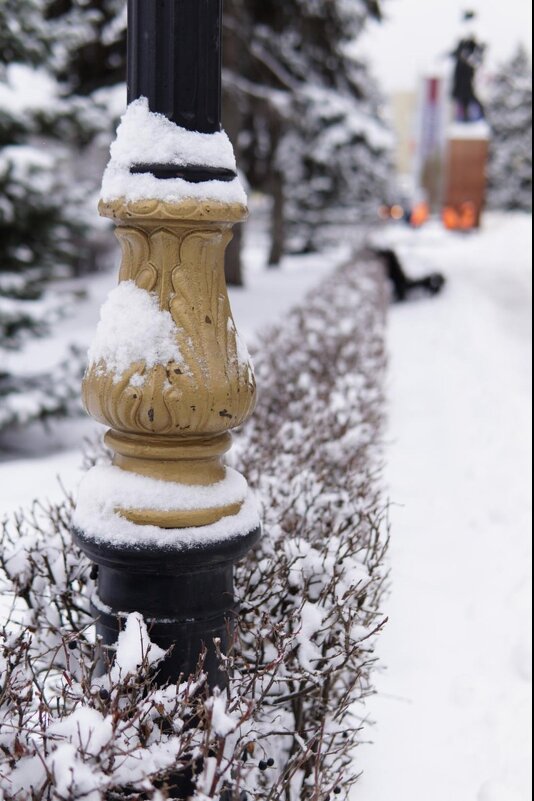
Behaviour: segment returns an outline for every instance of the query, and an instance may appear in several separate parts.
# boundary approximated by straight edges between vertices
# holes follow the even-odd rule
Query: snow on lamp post
[[[233,566],[259,538],[258,509],[243,477],[224,465],[223,456],[231,446],[231,430],[245,422],[255,406],[256,387],[250,360],[233,322],[224,277],[224,256],[233,225],[247,216],[246,196],[238,178],[233,149],[220,124],[222,0],[129,0],[129,105],[111,149],[111,158],[104,176],[99,213],[114,220],[123,255],[118,284],[103,307],[83,386],[84,404],[92,417],[110,427],[105,440],[113,455],[113,464],[94,467],[81,484],[74,520],[74,539],[99,569],[94,603],[98,632],[105,645],[112,646],[121,627],[121,616],[134,611],[143,613],[155,644],[173,649],[160,670],[160,682],[194,672],[201,650],[207,648],[206,666],[212,685],[222,683],[212,639],[220,638],[224,649],[234,610]]]

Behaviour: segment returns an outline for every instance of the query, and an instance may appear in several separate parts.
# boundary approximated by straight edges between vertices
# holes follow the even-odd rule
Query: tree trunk
[[[240,161],[239,144],[239,136],[243,123],[243,113],[238,95],[235,90],[228,87],[223,89],[223,125],[234,147],[238,166]],[[229,286],[244,286],[242,260],[243,223],[233,227],[233,238],[226,251],[225,266],[226,281]],[[241,63],[241,46],[238,38],[231,29],[225,31],[223,43],[224,61],[225,67],[232,72],[239,74],[239,67]]]
[[[233,237],[226,251],[225,262],[225,269],[226,281],[229,286],[244,286],[242,263],[242,255],[243,225],[236,225],[233,231]]]
[[[283,176],[275,169],[272,176],[272,197],[273,201],[271,215],[271,249],[269,259],[269,267],[278,267],[285,252],[285,202]]]

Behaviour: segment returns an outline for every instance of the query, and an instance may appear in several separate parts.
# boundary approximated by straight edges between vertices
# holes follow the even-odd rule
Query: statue
[[[475,86],[476,71],[483,61],[486,46],[477,41],[471,29],[471,24],[476,15],[472,10],[464,13],[463,20],[465,29],[461,40],[455,50],[451,55],[456,61],[453,83],[452,96],[457,105],[456,112],[456,122],[475,122],[485,118],[484,107],[476,95]]]

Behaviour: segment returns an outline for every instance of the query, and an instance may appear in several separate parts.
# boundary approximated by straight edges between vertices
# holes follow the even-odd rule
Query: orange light
[[[391,215],[392,219],[397,220],[402,220],[404,216],[404,209],[399,205],[394,205],[391,209]]]
[[[443,209],[442,217],[444,226],[448,230],[456,230],[460,227],[459,216],[455,209],[452,207],[448,206]]]
[[[443,209],[442,217],[444,225],[448,230],[467,231],[471,230],[476,227],[477,221],[477,209],[474,203],[468,201],[463,203],[458,210],[453,207],[449,206]]]
[[[410,222],[413,227],[420,227],[429,220],[430,214],[429,206],[426,202],[422,202],[415,205],[411,215]]]
[[[461,205],[459,225],[462,230],[472,230],[476,225],[477,213],[475,204],[471,202],[466,202]]]

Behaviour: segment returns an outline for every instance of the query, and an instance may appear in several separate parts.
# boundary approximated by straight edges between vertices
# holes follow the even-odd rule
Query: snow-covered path
[[[442,297],[394,307],[390,314],[389,445],[387,473],[392,501],[392,594],[386,611],[390,618],[378,653],[387,670],[378,680],[378,695],[367,710],[377,724],[372,734],[374,744],[358,754],[364,777],[354,790],[353,801],[527,801],[531,796],[530,751],[531,655],[530,634],[531,339],[531,217],[487,215],[485,230],[468,238],[445,233],[436,226],[417,233],[399,230],[392,233],[408,270],[442,269],[450,281]]]

